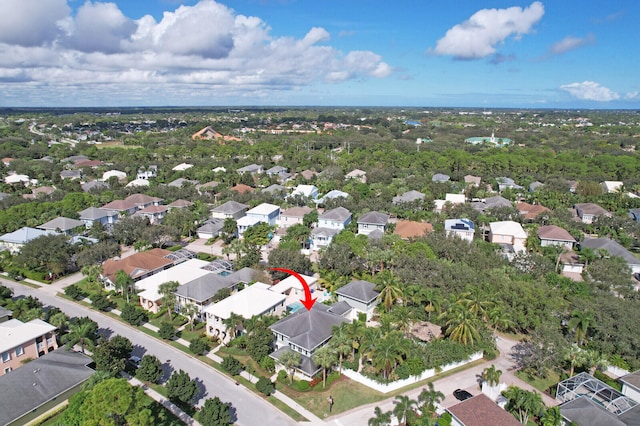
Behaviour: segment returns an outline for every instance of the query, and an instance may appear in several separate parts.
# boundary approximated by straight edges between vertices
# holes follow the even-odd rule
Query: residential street
[[[49,291],[27,287],[7,280],[0,279],[0,283],[14,290],[14,296],[33,296],[38,298],[46,305],[57,306],[70,316],[87,316],[99,323],[100,331],[110,335],[119,334],[131,340],[135,347],[134,354],[140,356],[146,353],[155,355],[163,362],[168,362],[172,368],[185,370],[192,378],[197,378],[200,383],[203,392],[200,396],[198,403],[203,403],[205,399],[217,396],[223,401],[231,402],[236,411],[238,425],[293,425],[295,422],[258,396],[242,386],[237,386],[232,380],[181,351],[159,341],[138,330],[124,324],[103,314],[54,295]]]

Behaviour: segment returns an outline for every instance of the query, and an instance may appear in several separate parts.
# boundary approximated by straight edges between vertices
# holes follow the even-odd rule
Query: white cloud
[[[565,91],[577,99],[602,102],[606,102],[619,99],[621,95],[603,86],[596,82],[590,81],[585,81],[580,83],[578,82],[560,86],[560,89]]]
[[[636,91],[632,91],[625,94],[625,99],[636,99],[640,97],[640,92]]]
[[[471,16],[468,20],[449,29],[443,38],[438,41],[433,52],[438,55],[449,55],[461,59],[479,59],[496,53],[496,46],[512,36],[517,38],[530,32],[532,28],[544,15],[544,7],[541,2],[537,1],[525,8],[513,7],[502,9],[482,9]]]
[[[0,0],[0,42],[25,46],[37,46],[51,42],[61,34],[61,22],[71,13],[66,0]]]
[[[595,38],[593,34],[589,34],[585,37],[581,38],[570,36],[565,37],[564,39],[552,45],[550,49],[550,53],[557,55],[563,54],[571,50],[587,45],[595,43]]]
[[[312,27],[303,38],[270,36],[271,28],[258,17],[238,15],[231,9],[212,0],[202,0],[194,6],[180,6],[173,11],[166,12],[159,21],[148,15],[136,20],[126,17],[114,3],[86,2],[73,17],[64,0],[9,0],[18,4],[35,2],[57,5],[59,13],[49,13],[50,21],[40,20],[42,27],[54,28],[28,43],[15,42],[18,36],[0,25],[0,98],[10,99],[20,92],[26,100],[31,95],[34,99],[55,98],[59,96],[107,96],[106,102],[121,103],[118,95],[130,99],[151,94],[180,100],[180,96],[211,98],[221,96],[265,96],[278,90],[296,90],[320,81],[337,82],[360,78],[385,78],[394,72],[393,68],[384,62],[381,56],[369,51],[340,51],[329,45],[330,35],[324,28]]]

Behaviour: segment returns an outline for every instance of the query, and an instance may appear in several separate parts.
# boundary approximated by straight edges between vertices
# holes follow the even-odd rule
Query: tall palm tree
[[[515,323],[513,322],[511,318],[499,305],[491,307],[487,314],[487,319],[491,327],[492,327],[494,336],[497,334],[498,329],[505,331],[515,327]]]
[[[352,350],[352,341],[348,337],[345,331],[345,329],[334,325],[332,337],[329,343],[329,347],[338,355],[339,359],[339,374],[342,375],[342,367],[344,356],[349,354]]]
[[[374,407],[374,416],[368,420],[368,426],[389,426],[391,423],[391,415],[392,415],[391,411],[384,412],[378,407]]]
[[[62,312],[56,312],[56,313],[50,316],[47,322],[49,322],[49,323],[57,328],[59,332],[63,332],[67,327],[69,323],[69,318]]]
[[[564,359],[570,362],[570,370],[569,377],[572,377],[574,373],[575,367],[583,365],[585,361],[584,351],[575,343],[570,346],[566,350]]]
[[[358,371],[360,371],[362,363],[365,361],[363,360],[371,359],[373,350],[374,350],[377,344],[384,336],[382,332],[379,327],[368,327],[363,329],[363,333],[361,336],[360,351],[359,349],[360,359],[360,363]]]
[[[400,425],[407,425],[409,420],[413,418],[415,411],[414,411],[417,406],[417,401],[414,400],[405,395],[397,395],[394,402],[396,405],[393,410],[393,413],[396,417]]]
[[[594,313],[591,311],[583,311],[575,310],[571,313],[571,317],[568,322],[568,326],[570,330],[574,331],[575,335],[575,340],[578,345],[583,345],[585,340],[588,333],[589,328],[594,325]]]
[[[126,298],[127,303],[131,302],[129,297],[130,291],[133,286],[133,280],[126,272],[122,270],[118,270],[115,275],[115,282],[114,284],[117,290],[121,291]]]
[[[478,331],[478,320],[476,315],[471,311],[465,308],[461,305],[454,305],[448,314],[448,318],[445,324],[446,326],[446,334],[451,340],[459,342],[466,346],[470,344],[472,345],[475,341],[480,339],[480,335]]]
[[[483,381],[487,383],[490,386],[496,386],[499,382],[503,371],[497,369],[493,364],[489,367],[484,369],[482,373],[482,377]]]
[[[526,425],[530,417],[539,415],[544,406],[542,399],[539,393],[532,391],[527,391],[512,385],[501,394],[507,398],[508,402],[505,408],[517,417],[521,424]]]
[[[405,357],[409,355],[408,340],[401,335],[391,334],[378,341],[371,352],[371,360],[373,365],[377,372],[382,372],[384,380],[387,380],[391,372],[400,364],[404,361]]]
[[[84,266],[81,270],[82,275],[86,277],[88,284],[94,284],[98,283],[98,278],[102,272],[102,266],[97,264],[93,264]]]
[[[289,379],[291,385],[293,382],[294,369],[299,366],[301,361],[301,357],[299,353],[290,350],[283,353],[280,357],[279,362],[286,368],[289,373]]]
[[[413,321],[414,317],[413,311],[406,306],[398,306],[394,308],[394,311],[389,315],[391,322],[395,327],[395,329],[402,331],[406,335],[410,328]]]
[[[380,289],[380,293],[378,296],[378,301],[382,303],[388,313],[394,304],[403,297],[403,292],[400,285],[400,281],[388,271],[384,271],[378,275],[378,288]]]
[[[355,359],[355,351],[360,349],[362,340],[367,328],[363,322],[356,320],[350,323],[347,323],[343,326],[346,337],[352,342],[352,358]]]
[[[425,287],[420,295],[425,305],[424,309],[427,313],[429,322],[431,319],[431,314],[434,312],[439,312],[442,306],[443,300],[442,296],[439,290],[440,289]]]
[[[436,391],[434,387],[433,382],[429,382],[427,387],[422,390],[418,397],[418,401],[421,405],[421,410],[423,414],[428,414],[432,416],[436,413],[436,405],[444,400],[445,396],[442,392]]]
[[[466,292],[461,293],[456,303],[464,306],[467,310],[478,318],[486,318],[489,309],[494,306],[493,302],[487,300],[481,290],[477,287],[474,286],[469,288]]]
[[[65,340],[68,347],[72,347],[76,344],[80,344],[82,354],[85,354],[85,347],[94,348],[96,338],[95,333],[95,326],[93,323],[86,321],[76,321],[69,326],[69,333],[65,335]]]
[[[158,288],[158,292],[162,297],[162,303],[167,307],[167,311],[169,316],[169,321],[172,322],[172,313],[176,299],[174,292],[178,289],[179,285],[178,281],[169,281],[161,284]]]
[[[197,305],[190,303],[186,303],[182,308],[181,310],[182,314],[186,316],[190,325],[190,330],[194,332],[194,323],[196,316],[199,312],[199,308]]]
[[[231,312],[228,318],[222,321],[225,326],[227,331],[230,336],[231,341],[236,337],[237,333],[239,327],[243,327],[244,318],[240,315],[233,312]]]
[[[540,417],[541,426],[559,426],[563,424],[563,418],[561,414],[559,406],[555,406],[547,409],[545,411],[541,418]]]
[[[326,373],[328,368],[332,368],[335,364],[337,360],[337,354],[333,351],[331,347],[327,346],[323,346],[315,351],[313,355],[313,360],[316,365],[322,367],[323,371],[323,389],[326,385]]]

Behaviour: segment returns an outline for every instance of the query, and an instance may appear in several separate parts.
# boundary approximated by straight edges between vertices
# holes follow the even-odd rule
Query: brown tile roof
[[[313,209],[309,207],[305,206],[301,206],[303,207],[292,207],[283,211],[280,216],[295,217],[302,217],[307,214],[311,212]]]
[[[136,205],[140,205],[145,204],[156,202],[160,202],[163,200],[160,198],[154,197],[143,194],[137,193],[139,194],[133,194],[125,198],[125,201],[130,202]]]
[[[102,206],[101,208],[111,210],[122,211],[131,209],[136,207],[136,204],[133,203],[125,200],[115,200]]]
[[[422,236],[426,233],[432,232],[433,228],[430,223],[419,222],[413,221],[404,220],[397,222],[396,227],[394,233],[405,239],[413,238]]]
[[[549,212],[551,210],[541,205],[533,205],[525,202],[521,202],[516,205],[516,209],[522,214],[524,218],[529,219],[535,219],[539,215],[545,212]]]
[[[135,213],[145,214],[143,213],[145,213],[149,214],[161,212],[165,212],[169,210],[169,206],[161,205],[152,205],[146,207],[142,209]]]
[[[172,260],[165,258],[171,252],[161,249],[153,249],[145,252],[140,252],[123,259],[116,260],[110,259],[104,262],[102,266],[102,274],[113,282],[115,281],[115,275],[117,271],[122,270],[134,279],[149,272],[165,268],[173,263]]]
[[[521,426],[514,416],[501,408],[482,393],[447,409],[451,414],[465,426]]]
[[[540,226],[537,231],[539,238],[543,239],[564,241],[575,242],[574,238],[569,232],[562,228],[554,225]]]
[[[179,199],[173,202],[168,205],[170,207],[174,207],[178,208],[189,207],[195,204],[187,200],[181,199]]]
[[[76,161],[73,166],[80,167],[96,167],[104,164],[104,162],[99,160],[79,160],[81,161]]]
[[[235,186],[231,188],[230,187],[230,191],[235,191],[239,193],[253,192],[254,190],[254,188],[244,184],[239,184]]]

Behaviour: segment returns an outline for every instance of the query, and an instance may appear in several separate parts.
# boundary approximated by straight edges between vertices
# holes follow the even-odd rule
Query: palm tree
[[[332,367],[337,362],[337,356],[335,352],[328,346],[324,346],[315,351],[313,355],[313,360],[315,364],[323,368],[323,389],[326,385],[326,375],[327,369]]]
[[[594,313],[591,311],[586,311],[582,312],[578,310],[574,310],[571,314],[571,318],[568,322],[568,326],[575,334],[575,340],[580,346],[584,344],[584,341],[588,333],[588,329],[594,324]]]
[[[390,425],[391,421],[391,417],[392,413],[390,411],[384,412],[378,407],[374,407],[374,416],[368,420],[368,426],[386,426]]]
[[[378,274],[378,288],[380,288],[380,293],[378,296],[377,300],[383,304],[387,312],[389,312],[394,304],[403,297],[403,293],[400,284],[399,280],[388,271]]]
[[[56,312],[56,313],[52,315],[47,319],[49,323],[57,328],[59,332],[63,332],[65,330],[69,323],[69,318],[62,312]]]
[[[294,369],[299,366],[301,361],[301,357],[299,353],[289,350],[283,353],[279,358],[279,362],[284,365],[288,372],[290,372],[289,375],[290,384],[294,383],[293,382]]]
[[[190,325],[190,330],[194,332],[194,323],[196,316],[199,312],[199,308],[197,305],[190,303],[186,303],[182,308],[181,310],[182,314],[186,316]]]
[[[555,406],[547,409],[545,411],[541,418],[540,417],[541,426],[559,426],[563,424],[563,418],[561,414],[559,406]]]
[[[244,318],[240,315],[233,312],[231,312],[228,318],[222,321],[226,328],[230,336],[230,340],[232,340],[236,337],[237,333],[239,327],[243,327]]]
[[[158,292],[162,297],[162,303],[166,306],[170,322],[172,322],[172,313],[176,299],[174,292],[178,289],[179,285],[178,281],[169,281],[161,284],[158,288]]]
[[[81,351],[84,355],[85,351],[85,347],[93,348],[95,344],[95,327],[94,323],[87,321],[74,321],[69,327],[69,333],[64,337],[68,347],[72,347],[76,344],[80,344]]]
[[[442,392],[436,391],[434,387],[433,382],[429,382],[428,387],[422,390],[418,397],[418,401],[421,405],[421,410],[423,414],[428,414],[432,416],[436,413],[436,405],[444,400],[445,396]]]
[[[499,382],[502,374],[501,370],[496,369],[495,365],[491,365],[490,367],[484,369],[482,373],[482,377],[483,381],[487,383],[490,386],[496,386]]]
[[[98,278],[102,272],[102,265],[94,264],[92,265],[88,265],[84,266],[81,270],[82,275],[86,277],[88,284],[94,284],[98,282]]]
[[[428,321],[431,321],[431,313],[440,311],[443,301],[442,295],[438,289],[432,288],[424,288],[420,295],[423,299],[425,306],[424,308],[428,315]]]
[[[451,340],[459,342],[466,346],[470,344],[472,345],[475,341],[480,339],[480,335],[478,331],[478,323],[477,316],[471,311],[465,308],[461,305],[454,305],[449,313],[449,318],[446,322],[446,334]]]
[[[415,409],[417,406],[417,401],[414,400],[405,395],[397,395],[394,402],[396,405],[393,410],[393,413],[396,417],[400,425],[407,425],[410,418],[412,418],[415,413]]]
[[[342,368],[343,360],[344,356],[349,354],[352,350],[352,342],[347,336],[345,329],[334,325],[332,337],[329,343],[329,347],[338,355],[339,359],[339,374],[342,375]]]
[[[391,322],[397,329],[401,331],[406,335],[410,328],[412,323],[413,317],[413,311],[406,306],[397,306],[394,310],[390,315]]]
[[[123,295],[125,295],[127,303],[130,303],[129,296],[130,290],[133,286],[133,281],[129,275],[123,270],[118,270],[115,275],[115,282],[114,284],[117,290],[121,291]]]
[[[395,369],[395,367],[403,362],[405,357],[409,354],[408,341],[403,335],[390,334],[377,342],[371,352],[371,360],[373,365],[377,372],[382,372],[384,380],[388,380],[389,374]]]
[[[565,354],[565,360],[570,361],[570,370],[569,377],[573,377],[575,367],[583,365],[584,361],[584,352],[578,345],[574,343],[568,348]]]
[[[367,329],[364,323],[360,321],[356,320],[343,326],[346,338],[352,342],[352,358],[355,359],[355,351],[359,349],[364,335]]]
[[[494,337],[497,333],[498,328],[505,331],[515,326],[515,323],[511,319],[509,315],[503,311],[501,307],[496,305],[491,308],[488,312],[487,317],[489,323],[493,329]]]
[[[512,385],[503,392],[503,396],[509,400],[505,408],[517,417],[521,424],[526,425],[530,417],[539,415],[544,406],[541,395],[536,392],[527,391]]]
[[[373,350],[376,348],[377,342],[381,340],[384,336],[380,328],[376,327],[368,327],[363,329],[363,334],[361,335],[360,352],[359,350],[360,358],[360,363],[358,371],[360,371],[362,362],[366,359],[371,359]]]
[[[493,302],[486,300],[480,289],[477,287],[471,287],[465,292],[460,294],[456,303],[462,305],[474,315],[479,318],[486,318],[489,309],[494,306]]]

